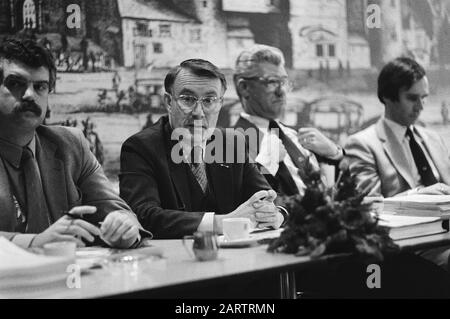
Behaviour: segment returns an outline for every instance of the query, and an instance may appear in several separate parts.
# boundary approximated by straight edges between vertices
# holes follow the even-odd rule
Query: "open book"
[[[407,196],[402,196],[387,198],[384,199],[384,211],[394,212],[399,215],[417,216],[436,217],[445,217],[450,218],[450,195],[411,195]]]
[[[379,225],[384,226],[389,228],[389,234],[392,239],[395,240],[410,238],[448,232],[449,228],[449,223],[448,219],[444,220],[439,217],[428,217],[410,216],[386,214],[379,214]]]
[[[38,289],[52,285],[65,283],[68,276],[67,269],[69,265],[74,263],[74,260],[66,257],[51,257],[33,254],[19,247],[2,237],[0,237],[0,297],[3,292],[14,290],[19,291],[31,289]]]

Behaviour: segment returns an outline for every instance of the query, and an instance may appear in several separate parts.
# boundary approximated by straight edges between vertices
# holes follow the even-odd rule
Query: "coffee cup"
[[[43,250],[45,255],[50,256],[66,257],[70,258],[75,259],[76,249],[76,242],[64,241],[62,242],[56,242],[48,243],[43,245]]]
[[[227,218],[223,220],[223,233],[226,241],[230,241],[246,239],[250,238],[250,232],[252,224],[249,218]]]

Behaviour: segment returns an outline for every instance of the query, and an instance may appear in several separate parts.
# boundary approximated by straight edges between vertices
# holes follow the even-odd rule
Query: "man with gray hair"
[[[246,137],[251,136],[248,130],[255,130],[258,137],[256,142],[248,139],[250,158],[256,161],[273,189],[280,195],[288,195],[303,194],[305,186],[304,181],[306,169],[320,170],[319,162],[336,166],[343,157],[343,150],[315,128],[301,128],[298,132],[280,123],[280,118],[286,105],[286,96],[290,89],[290,85],[285,67],[285,62],[283,54],[279,49],[265,45],[256,45],[242,52],[237,58],[234,76],[234,83],[244,111],[237,122],[235,128],[245,130]],[[305,165],[308,158],[311,165],[308,169]]]

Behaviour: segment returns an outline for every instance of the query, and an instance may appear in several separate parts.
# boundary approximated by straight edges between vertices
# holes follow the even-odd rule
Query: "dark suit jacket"
[[[130,204],[144,228],[152,232],[156,238],[180,238],[195,232],[204,216],[204,212],[193,211],[189,180],[186,174],[189,165],[185,163],[176,164],[171,158],[172,147],[178,142],[171,140],[171,129],[167,117],[162,117],[156,124],[131,137],[123,144],[121,155],[120,195]],[[256,191],[271,189],[255,165],[248,162],[248,155],[245,153],[245,163],[219,163],[215,162],[210,164],[205,160],[209,184],[215,195],[218,209],[217,214],[225,214],[231,212],[253,195]],[[245,143],[243,135],[232,130],[220,130],[224,135],[223,159],[227,157],[226,150],[232,149],[237,153],[237,146]],[[243,148],[238,152],[246,152]]]
[[[98,162],[90,151],[89,146],[81,131],[73,128],[40,126],[36,131],[36,155],[49,212],[51,223],[63,216],[63,212],[80,205],[91,205],[97,207],[97,212],[84,218],[94,224],[103,220],[108,213],[117,210],[126,210],[135,218],[128,205],[116,194]],[[0,161],[0,235],[10,239],[15,235],[16,211],[6,170],[2,161]]]
[[[276,190],[279,196],[277,203],[283,206],[284,202],[283,197],[285,195],[279,186],[281,183],[285,185],[290,185],[285,181],[280,181],[277,179],[284,178],[278,175],[276,176],[269,175],[264,175],[268,181],[271,186]],[[251,145],[247,142],[249,155],[250,159],[254,161],[258,155],[261,142],[263,137],[262,134],[258,134],[258,137],[256,145]],[[237,129],[241,129],[245,131],[250,128],[254,129],[258,132],[260,132],[257,127],[246,119],[242,117],[240,117],[233,128]],[[313,153],[319,163],[324,163],[330,165],[335,166],[337,172],[338,166],[340,161],[332,160]],[[297,193],[297,190],[288,189],[289,194]]]

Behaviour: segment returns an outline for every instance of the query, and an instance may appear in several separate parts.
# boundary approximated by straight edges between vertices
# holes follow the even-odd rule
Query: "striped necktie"
[[[200,146],[195,146],[192,151],[193,152],[192,156],[193,160],[190,166],[192,172],[203,192],[205,194],[208,186],[208,183],[205,164],[203,160],[203,150]]]

